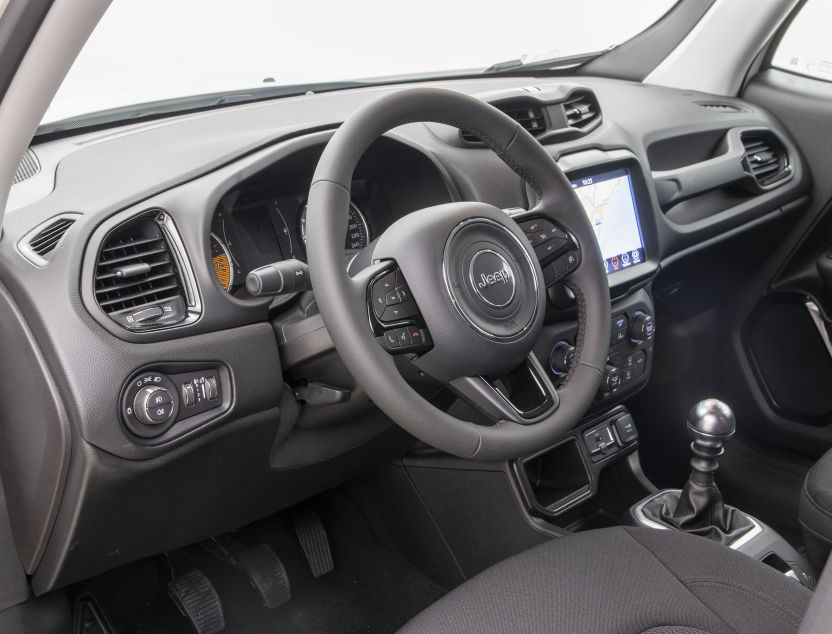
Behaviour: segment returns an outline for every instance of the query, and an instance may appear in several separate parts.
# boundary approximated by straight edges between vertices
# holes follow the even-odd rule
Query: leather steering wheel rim
[[[334,134],[320,158],[310,189],[307,210],[307,250],[310,273],[320,312],[341,359],[375,404],[402,428],[428,444],[456,456],[484,460],[502,460],[528,455],[552,445],[578,422],[594,398],[604,374],[610,339],[610,304],[607,280],[594,231],[568,180],[543,146],[515,121],[481,100],[450,90],[422,87],[400,90],[381,97],[350,116]],[[366,298],[368,284],[381,269],[376,253],[370,259],[374,263],[351,277],[344,264],[343,245],[347,228],[352,176],[358,161],[373,141],[395,127],[416,122],[433,122],[451,125],[477,135],[533,189],[538,200],[528,214],[554,218],[569,228],[583,257],[565,282],[575,295],[578,317],[575,359],[564,384],[558,389],[560,406],[533,425],[502,419],[487,427],[452,417],[423,398],[403,379],[392,356],[380,346],[369,328]],[[467,216],[492,218],[520,238],[528,252],[535,253],[518,226],[502,211],[481,203],[453,203],[442,211],[457,219]],[[527,338],[530,342],[539,334],[545,310],[545,292],[541,285],[537,300],[541,305]],[[448,299],[449,290],[435,287],[433,299],[422,293],[423,302]],[[427,277],[437,281],[442,261],[426,263]],[[539,263],[534,259],[535,273],[542,279]],[[415,288],[411,290],[421,307]]]

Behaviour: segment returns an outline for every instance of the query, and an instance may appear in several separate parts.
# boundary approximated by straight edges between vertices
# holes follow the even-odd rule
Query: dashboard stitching
[[[586,309],[584,295],[582,289],[575,281],[570,279],[565,282],[565,285],[574,293],[577,307],[577,327],[575,339],[576,359],[580,359],[584,341],[586,325]],[[573,375],[578,365],[583,364],[579,361],[571,366],[561,386],[562,387],[566,386]]]

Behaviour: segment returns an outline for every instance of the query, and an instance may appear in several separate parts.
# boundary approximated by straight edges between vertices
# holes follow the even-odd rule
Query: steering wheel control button
[[[638,311],[633,315],[630,326],[629,333],[631,341],[635,343],[639,343],[652,340],[655,333],[655,324],[652,316],[642,311]]]
[[[469,266],[469,277],[472,288],[482,301],[496,308],[502,308],[508,305],[515,296],[516,286],[516,274],[505,257],[490,249],[484,249],[477,252],[471,259]]]
[[[430,347],[430,338],[426,330],[417,326],[408,326],[385,331],[383,338],[384,345],[389,352],[395,354],[424,351]]]
[[[381,318],[387,306],[387,295],[396,290],[397,280],[397,271],[393,271],[377,279],[372,285],[371,292],[371,296],[374,314],[377,318]]]
[[[569,243],[565,237],[563,238],[553,238],[540,245],[535,247],[535,253],[539,260],[543,261],[556,255],[568,247]]]
[[[386,306],[390,306],[399,304],[403,301],[399,290],[395,290],[388,292],[385,296],[385,302]]]

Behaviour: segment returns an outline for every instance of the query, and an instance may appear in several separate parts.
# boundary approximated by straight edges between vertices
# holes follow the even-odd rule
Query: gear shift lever
[[[715,399],[706,399],[696,404],[690,411],[687,422],[688,431],[692,439],[691,449],[694,454],[690,462],[691,473],[681,492],[669,490],[655,497],[644,507],[643,512],[651,519],[671,528],[708,537],[728,545],[754,526],[747,516],[735,508],[724,505],[721,494],[715,482],[715,473],[719,466],[718,459],[724,452],[725,443],[733,436],[736,426],[734,415],[726,404]]]
[[[692,470],[690,480],[703,487],[715,486],[715,472],[718,468],[718,457],[723,454],[725,443],[735,434],[736,424],[734,414],[728,405],[716,399],[707,399],[699,402],[692,408],[688,416],[687,423],[688,432],[692,439],[691,448],[694,455],[690,462]]]

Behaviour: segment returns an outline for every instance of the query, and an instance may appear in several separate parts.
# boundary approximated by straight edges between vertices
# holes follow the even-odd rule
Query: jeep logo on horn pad
[[[514,297],[516,284],[514,272],[506,259],[498,253],[489,249],[484,249],[475,254],[470,263],[469,274],[471,285],[477,296],[492,307],[501,308],[509,304]]]

